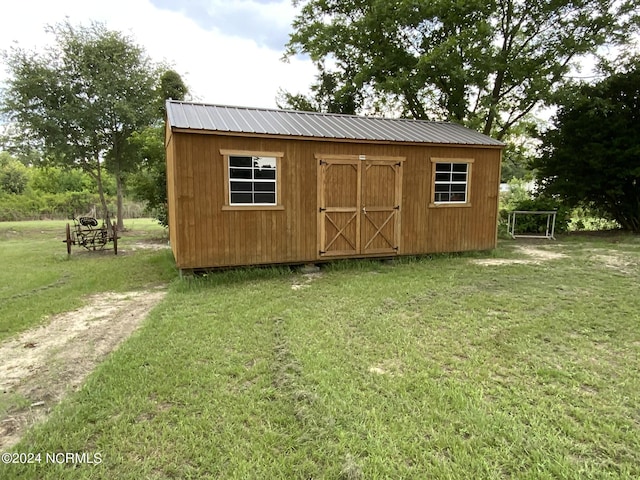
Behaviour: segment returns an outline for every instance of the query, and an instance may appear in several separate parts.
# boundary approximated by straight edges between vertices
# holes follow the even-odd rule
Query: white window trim
[[[223,156],[224,162],[224,197],[223,210],[281,210],[285,208],[282,206],[281,183],[281,160],[285,152],[248,151],[242,150],[231,150],[221,149],[219,153]],[[253,179],[249,181],[252,183],[275,183],[275,203],[231,203],[231,198],[230,157],[235,156],[268,157],[275,158],[276,164],[275,168],[276,172],[276,176],[275,180],[267,179]],[[243,181],[239,179],[233,179],[233,181]]]
[[[432,173],[431,178],[431,195],[429,207],[431,208],[450,207],[471,207],[471,203],[470,199],[471,193],[472,167],[475,159],[467,158],[453,158],[431,157],[431,169]],[[436,181],[436,163],[459,164],[467,164],[467,177],[465,182],[457,181],[449,181],[445,182],[441,181]],[[465,201],[435,201],[436,196],[435,187],[436,184],[446,184],[450,185],[455,184],[465,184]]]

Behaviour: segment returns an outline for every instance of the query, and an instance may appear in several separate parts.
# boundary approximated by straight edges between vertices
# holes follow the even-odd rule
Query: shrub
[[[568,230],[571,219],[572,209],[566,206],[556,199],[546,196],[537,196],[535,197],[522,199],[514,202],[500,212],[500,221],[506,226],[507,222],[508,212],[516,210],[523,211],[557,211],[555,229],[555,233],[562,233]],[[547,225],[547,220],[546,216],[540,215],[528,215],[524,214],[517,217],[517,232],[522,233],[545,233]]]
[[[22,195],[0,194],[0,221],[12,221],[42,219],[63,219],[68,218],[72,215],[80,215],[89,213],[95,208],[100,212],[100,203],[98,195],[88,192],[73,192],[38,194],[30,191]],[[109,198],[110,210],[114,209],[115,199]]]

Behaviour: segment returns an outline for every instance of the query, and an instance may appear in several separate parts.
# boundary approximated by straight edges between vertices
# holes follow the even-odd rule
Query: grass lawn
[[[54,252],[44,253],[52,238],[34,230],[6,240],[5,225],[0,223],[0,261],[22,259],[30,277],[0,289],[1,299],[10,298],[10,313],[22,311],[20,290],[29,293],[34,314],[15,327],[3,327],[5,336],[39,322],[37,316],[67,308],[53,300],[67,291],[80,299],[87,291],[128,289],[159,282],[171,282],[165,300],[153,310],[141,328],[89,377],[83,389],[68,396],[45,423],[33,428],[11,453],[42,453],[42,463],[0,466],[0,478],[60,479],[339,478],[533,479],[640,478],[640,239],[636,236],[572,236],[548,243],[503,242],[495,252],[401,260],[391,265],[367,261],[334,263],[314,277],[279,269],[251,269],[222,272],[190,279],[178,279],[165,251],[140,251],[120,257],[73,257],[67,260],[61,242]],[[45,452],[100,453],[100,464],[45,464]]]
[[[82,305],[84,295],[106,291],[118,292],[151,286],[168,282],[176,273],[170,251],[166,250],[160,254],[150,251],[138,250],[132,255],[132,243],[161,238],[165,233],[162,227],[150,219],[135,219],[124,222],[129,231],[124,233],[119,243],[120,255],[113,257],[113,250],[91,253],[78,246],[72,247],[72,255],[68,257],[64,241],[66,221],[46,221],[0,222],[0,305],[2,310],[0,316],[0,341],[16,333],[44,322],[49,315],[74,309]]]

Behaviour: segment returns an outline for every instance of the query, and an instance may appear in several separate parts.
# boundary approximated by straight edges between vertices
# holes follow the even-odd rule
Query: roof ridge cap
[[[265,107],[255,107],[236,105],[227,105],[197,101],[191,101],[167,99],[167,104],[184,104],[197,106],[223,108],[258,111],[277,112],[289,113],[301,115],[308,115],[328,117],[349,118],[354,118],[361,119],[363,118],[386,121],[397,121],[423,123],[429,123],[451,125],[459,125],[465,128],[464,126],[453,122],[441,120],[428,120],[411,118],[395,117],[390,117],[362,114],[363,115],[353,114],[349,114],[333,112],[321,112]]]

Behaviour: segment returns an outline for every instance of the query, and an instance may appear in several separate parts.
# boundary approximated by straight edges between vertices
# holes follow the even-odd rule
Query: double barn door
[[[402,171],[403,157],[386,157],[318,155],[318,204],[319,252],[322,257],[370,255],[397,255],[400,245],[400,230],[402,187]]]

